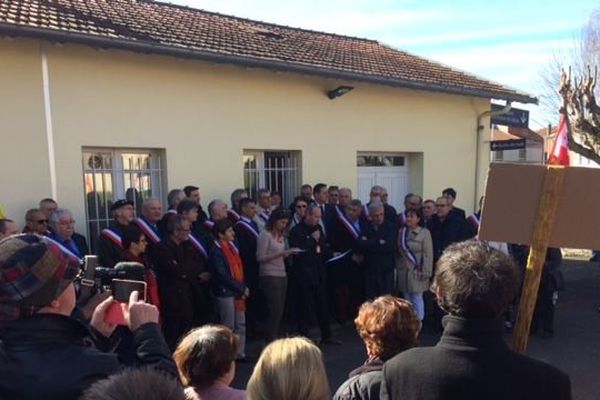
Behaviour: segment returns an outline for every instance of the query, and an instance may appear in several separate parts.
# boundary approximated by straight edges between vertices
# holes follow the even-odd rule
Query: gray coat
[[[421,263],[422,267],[420,272],[416,270],[415,266],[409,260],[402,246],[402,238],[400,233],[398,240],[401,257],[398,270],[398,284],[400,292],[419,293],[429,290],[431,277],[433,272],[433,248],[431,234],[426,228],[418,227],[409,232],[408,247],[414,253],[416,257]]]
[[[365,364],[349,373],[349,379],[344,382],[338,389],[334,395],[332,400],[379,400],[379,396],[382,379],[382,375],[383,361],[376,359],[369,359]]]

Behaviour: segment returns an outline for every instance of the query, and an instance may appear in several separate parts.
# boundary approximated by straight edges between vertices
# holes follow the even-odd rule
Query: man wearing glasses
[[[436,201],[436,214],[431,217],[431,221],[428,224],[428,228],[431,232],[433,243],[434,257],[434,261],[437,262],[445,248],[454,243],[466,240],[470,238],[470,230],[465,219],[456,214],[451,212],[451,205],[447,197],[438,197]]]
[[[52,232],[49,236],[64,246],[79,258],[82,258],[89,253],[88,245],[84,236],[79,234],[74,231],[75,221],[70,210],[60,208],[51,213],[49,221]]]
[[[48,219],[40,209],[31,209],[26,212],[25,219],[25,227],[22,233],[32,233],[40,235],[46,235],[49,233],[48,226]]]

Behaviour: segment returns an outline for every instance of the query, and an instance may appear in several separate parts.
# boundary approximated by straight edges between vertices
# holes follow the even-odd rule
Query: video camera
[[[90,297],[96,293],[105,291],[111,288],[111,284],[114,279],[140,281],[145,281],[145,269],[142,264],[134,262],[121,262],[116,264],[114,268],[109,268],[98,266],[98,260],[96,255],[87,255],[84,260],[84,276],[81,281],[80,292],[79,296],[82,301]]]

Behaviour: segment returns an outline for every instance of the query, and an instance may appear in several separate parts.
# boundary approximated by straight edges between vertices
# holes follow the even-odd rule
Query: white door
[[[388,203],[394,207],[400,212],[404,209],[403,203],[405,195],[409,192],[409,173],[407,165],[401,166],[358,166],[357,177],[358,175],[358,198],[364,202],[369,202],[369,195],[371,187],[375,185],[379,185],[386,188],[388,192]]]

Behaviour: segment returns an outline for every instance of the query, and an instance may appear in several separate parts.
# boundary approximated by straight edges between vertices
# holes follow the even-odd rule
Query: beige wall
[[[194,182],[202,188],[204,201],[216,197],[227,198],[231,190],[243,184],[242,149],[272,149],[301,150],[303,182],[322,181],[356,189],[356,151],[374,151],[420,153],[409,157],[413,190],[434,198],[444,187],[453,186],[459,194],[457,203],[468,210],[473,209],[477,115],[489,108],[489,100],[407,90],[376,85],[338,81],[157,56],[95,49],[72,45],[47,45],[56,153],[58,199],[61,205],[73,209],[79,222],[84,220],[81,148],[87,146],[162,148],[166,150],[169,189]],[[0,41],[0,59],[10,58],[10,63],[0,63],[0,84],[9,84],[10,91],[0,93],[0,105],[10,107],[9,118],[0,117],[0,131],[7,139],[11,155],[0,163],[1,171],[13,165],[22,165],[24,158],[16,153],[34,143],[35,156],[18,174],[2,173],[2,187],[14,188],[9,192],[3,191],[1,199],[9,215],[20,215],[32,201],[49,194],[39,51],[34,41],[16,40],[9,42]],[[332,102],[324,94],[339,84],[353,84],[356,90]],[[483,167],[490,161],[489,150],[482,152],[480,163]],[[6,135],[16,130],[20,135]],[[483,182],[485,171],[478,177]]]

